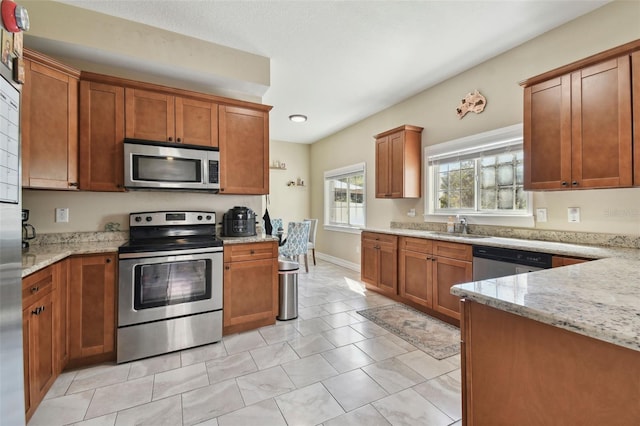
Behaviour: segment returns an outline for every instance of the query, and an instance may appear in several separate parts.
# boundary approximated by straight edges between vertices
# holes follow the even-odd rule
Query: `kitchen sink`
[[[455,233],[441,232],[429,232],[430,235],[444,236],[449,237],[457,237],[461,238],[476,239],[489,238],[491,237],[486,235],[468,234]]]

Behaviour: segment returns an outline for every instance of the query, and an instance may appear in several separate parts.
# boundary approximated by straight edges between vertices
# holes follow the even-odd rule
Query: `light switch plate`
[[[547,209],[545,208],[537,208],[536,211],[536,221],[539,222],[547,222]]]
[[[579,223],[580,221],[580,208],[578,207],[572,207],[568,208],[568,222],[571,223]]]
[[[69,208],[56,208],[55,211],[55,222],[69,222]]]

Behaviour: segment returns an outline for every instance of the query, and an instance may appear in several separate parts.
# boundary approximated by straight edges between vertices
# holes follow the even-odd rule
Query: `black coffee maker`
[[[32,225],[27,223],[29,219],[29,209],[22,209],[22,250],[27,250],[29,247],[29,243],[28,241],[33,239],[36,237],[36,233],[35,229]]]

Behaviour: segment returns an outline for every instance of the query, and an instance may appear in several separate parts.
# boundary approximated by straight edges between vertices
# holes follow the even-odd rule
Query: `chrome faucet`
[[[468,227],[467,220],[465,217],[461,217],[460,219],[461,233],[465,235],[468,234]]]

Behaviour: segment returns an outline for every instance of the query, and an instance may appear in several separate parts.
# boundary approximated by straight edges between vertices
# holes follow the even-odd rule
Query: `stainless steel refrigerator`
[[[22,308],[21,277],[22,266],[21,255],[22,228],[21,223],[21,180],[20,143],[20,92],[12,83],[10,71],[0,62],[0,149],[0,424],[5,425],[23,425],[25,421],[23,358]]]

